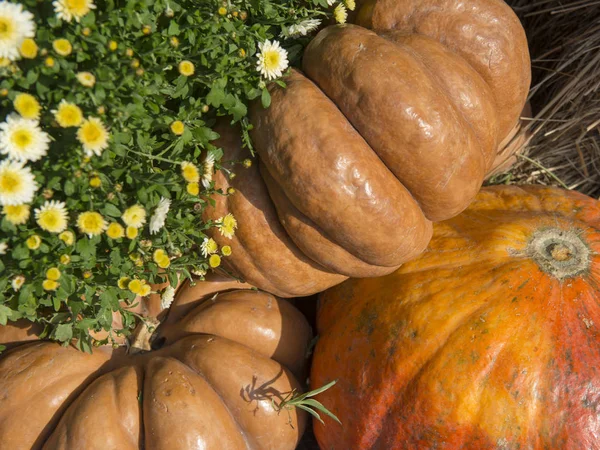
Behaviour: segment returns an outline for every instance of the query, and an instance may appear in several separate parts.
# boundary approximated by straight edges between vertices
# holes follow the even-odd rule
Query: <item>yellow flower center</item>
[[[38,222],[43,229],[47,230],[51,230],[55,228],[59,225],[61,221],[61,217],[58,211],[52,210],[48,210],[40,213],[39,215]]]
[[[22,182],[17,173],[5,172],[0,176],[0,191],[11,194],[18,192],[22,189]]]
[[[13,133],[11,137],[11,140],[16,147],[21,151],[25,151],[27,147],[31,145],[33,138],[29,130],[24,129],[20,129]]]
[[[82,127],[82,140],[87,143],[91,143],[92,144],[97,142],[101,139],[102,133],[98,126],[93,123],[89,122]]]
[[[88,4],[88,0],[67,0],[66,5],[69,11],[73,14],[77,16],[82,16],[86,14],[90,9]]]
[[[279,52],[275,51],[268,51],[264,56],[264,64],[266,69],[269,70],[277,69],[280,65],[281,60],[281,56]]]
[[[12,21],[8,18],[4,17],[0,17],[0,39],[6,39],[8,38],[13,34],[14,30],[14,22]]]

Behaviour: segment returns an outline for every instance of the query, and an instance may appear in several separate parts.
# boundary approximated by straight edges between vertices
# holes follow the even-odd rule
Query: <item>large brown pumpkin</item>
[[[524,31],[511,9],[500,0],[387,1],[379,0],[365,3],[357,16],[357,22],[376,31],[356,25],[328,26],[315,37],[303,54],[303,73],[295,70],[285,79],[286,87],[270,86],[272,104],[267,110],[257,102],[250,107],[253,143],[260,157],[260,175],[256,168],[232,181],[219,177],[217,188],[235,187],[236,195],[218,199],[216,211],[206,211],[209,219],[231,212],[239,219],[241,237],[227,263],[229,269],[252,284],[281,296],[306,295],[340,282],[341,277],[364,277],[388,274],[423,251],[431,236],[431,222],[450,218],[466,208],[476,194],[493,163],[500,142],[516,124],[526,99],[530,80],[529,56]],[[235,131],[222,129],[218,145],[225,149],[225,159],[240,159]],[[223,246],[228,239],[215,235]]]
[[[126,356],[121,349],[98,348],[90,355],[51,342],[35,341],[16,346],[0,356],[0,447],[8,449],[90,450],[97,449],[232,449],[237,450],[260,449],[294,449],[305,426],[305,413],[294,410],[277,411],[272,402],[278,402],[284,394],[301,387],[293,374],[301,375],[311,330],[300,312],[287,302],[264,292],[239,289],[241,283],[221,280],[217,282],[200,282],[194,287],[187,285],[181,288],[170,314],[159,330],[160,350]],[[11,336],[9,327],[0,329],[0,335]],[[17,331],[11,338],[22,340]]]
[[[320,400],[342,420],[343,428],[329,420],[324,427],[316,424],[316,435],[322,450],[343,449],[554,449],[575,450],[600,448],[600,230],[600,203],[581,194],[549,187],[485,187],[471,206],[459,216],[434,226],[434,235],[428,250],[419,258],[386,277],[348,281],[324,293],[318,316],[319,339],[314,356],[311,379],[315,387],[337,378],[337,386],[322,394]]]

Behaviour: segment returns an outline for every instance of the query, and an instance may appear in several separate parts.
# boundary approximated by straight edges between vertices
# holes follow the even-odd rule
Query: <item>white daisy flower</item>
[[[38,121],[30,119],[25,119],[15,114],[11,114],[6,118],[6,122],[0,123],[0,153],[7,155],[11,159],[22,162],[31,161],[37,161],[47,154],[49,148],[50,138],[48,134],[41,130]]]
[[[168,286],[163,293],[161,299],[161,310],[164,310],[170,307],[174,299],[175,295],[175,290],[172,286]]]
[[[204,160],[203,167],[202,184],[204,188],[208,189],[212,180],[214,168],[215,158],[213,154],[209,152]]]
[[[12,288],[16,291],[19,291],[23,284],[24,284],[26,280],[24,276],[21,275],[17,275],[19,276],[14,277],[11,283]]]
[[[287,57],[288,54],[286,50],[281,47],[278,41],[272,41],[266,40],[259,44],[260,52],[258,56],[257,69],[263,76],[269,80],[275,79],[281,77],[283,73],[283,71],[287,69],[289,64]]]
[[[171,202],[169,199],[162,197],[159,202],[150,220],[149,227],[150,234],[154,234],[164,227],[165,221],[170,208]]]
[[[92,0],[57,0],[52,2],[57,19],[58,18],[67,22],[71,22],[74,18],[78,22],[80,22],[81,18],[87,14],[91,9],[95,9],[96,7]]]
[[[8,249],[8,244],[5,242],[0,242],[0,255],[4,255]]]
[[[191,271],[192,274],[199,277],[203,277],[206,275],[207,271],[203,269],[195,269]]]
[[[327,5],[329,6],[333,6],[333,4],[338,0],[327,0]]]
[[[0,59],[4,58],[10,61],[20,59],[20,54],[19,50],[23,41],[27,38],[33,38],[35,34],[35,27],[33,14],[23,9],[22,5],[18,3],[10,3],[6,1],[0,1]]]
[[[287,33],[282,33],[282,36],[290,37],[305,36],[318,28],[321,24],[321,20],[317,19],[308,19],[292,25],[288,28]]]
[[[6,159],[0,163],[0,205],[18,205],[31,202],[38,188],[35,178],[29,167],[25,167],[22,163]]]
[[[36,208],[34,211],[37,224],[44,230],[53,233],[61,233],[67,228],[68,220],[68,212],[65,203],[60,201],[46,201],[40,208]]]

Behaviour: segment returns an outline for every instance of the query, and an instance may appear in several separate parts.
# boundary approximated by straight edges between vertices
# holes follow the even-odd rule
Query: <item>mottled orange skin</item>
[[[315,353],[311,378],[313,388],[338,378],[338,385],[321,395],[322,403],[340,417],[343,427],[327,419],[325,427],[315,423],[315,433],[322,449],[600,449],[600,295],[600,203],[583,195],[554,188],[509,186],[484,188],[470,208],[457,217],[435,225],[432,242],[423,256],[385,277],[348,281],[323,293],[318,318],[320,337]],[[577,233],[590,251],[588,270],[561,281],[546,272],[525,251],[533,233],[548,227]]]

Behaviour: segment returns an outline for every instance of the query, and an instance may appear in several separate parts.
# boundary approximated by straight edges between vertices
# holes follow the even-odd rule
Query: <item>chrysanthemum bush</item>
[[[249,164],[246,160],[226,170],[221,165],[222,151],[211,143],[219,136],[211,129],[218,115],[239,123],[250,156],[249,124],[246,117],[248,101],[260,98],[265,108],[271,103],[265,83],[279,79],[298,58],[313,32],[331,15],[344,22],[346,7],[353,7],[352,0],[344,4],[318,0],[234,0],[226,1],[108,0],[0,1],[0,324],[24,318],[45,325],[45,336],[67,343],[74,339],[81,350],[90,350],[92,346],[111,342],[117,332],[127,334],[138,318],[130,309],[140,297],[152,293],[152,285],[169,279],[170,286],[161,291],[163,307],[169,307],[178,277],[201,277],[209,270],[221,270],[221,261],[232,253],[231,246],[220,247],[204,233],[214,226],[226,237],[233,237],[238,221],[230,214],[213,222],[203,223],[202,213],[214,191],[213,172],[223,169],[229,177]],[[95,342],[89,331],[108,330],[108,339]],[[122,314],[123,330],[113,330],[113,313]],[[236,195],[233,190],[216,194]]]

